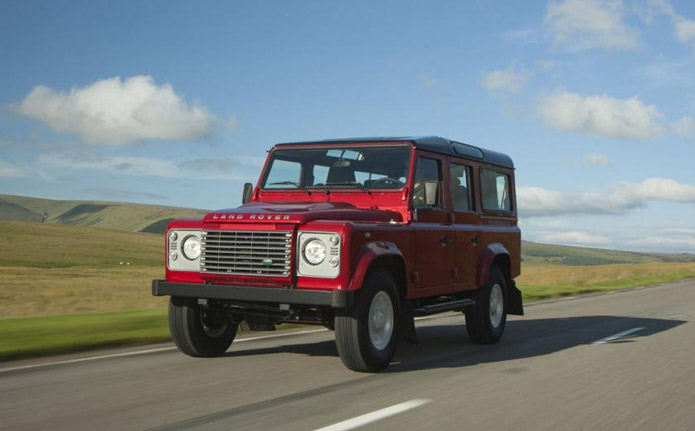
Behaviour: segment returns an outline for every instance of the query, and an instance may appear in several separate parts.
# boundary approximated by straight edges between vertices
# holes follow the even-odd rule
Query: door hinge
[[[415,283],[417,283],[420,281],[419,276],[419,272],[417,271],[415,271],[411,273],[411,281]]]

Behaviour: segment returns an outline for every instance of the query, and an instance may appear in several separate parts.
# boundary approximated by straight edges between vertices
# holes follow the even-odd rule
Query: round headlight
[[[201,243],[200,238],[192,235],[185,238],[183,242],[182,249],[183,254],[187,259],[191,260],[195,260],[200,256],[201,252]]]
[[[310,240],[306,243],[304,247],[303,252],[304,257],[307,262],[313,265],[317,265],[323,262],[326,256],[326,247],[324,243],[319,239],[314,238]]]

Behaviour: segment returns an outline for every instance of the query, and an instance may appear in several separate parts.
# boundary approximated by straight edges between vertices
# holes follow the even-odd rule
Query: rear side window
[[[488,211],[503,211],[507,212],[511,211],[511,204],[509,187],[510,183],[509,175],[488,169],[481,169],[481,184],[482,204],[484,209]]]
[[[473,209],[471,195],[471,190],[468,179],[469,177],[469,168],[463,165],[454,163],[450,163],[449,167],[450,175],[450,180],[452,199],[454,210],[458,212],[465,211],[469,211]]]

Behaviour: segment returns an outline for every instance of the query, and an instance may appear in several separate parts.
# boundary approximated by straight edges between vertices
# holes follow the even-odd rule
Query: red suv
[[[507,314],[523,314],[521,295],[513,280],[520,274],[520,231],[517,224],[513,161],[506,155],[438,137],[400,137],[347,139],[277,144],[270,152],[256,188],[245,183],[242,207],[211,212],[201,219],[176,219],[168,225],[166,237],[166,280],[153,280],[153,295],[170,295],[169,324],[174,343],[188,356],[207,357],[223,355],[234,339],[239,325],[252,330],[273,330],[278,322],[321,324],[335,331],[336,346],[344,365],[355,371],[378,371],[389,365],[400,339],[415,339],[414,317],[449,311],[464,311],[468,335],[474,343],[497,343],[504,331]]]

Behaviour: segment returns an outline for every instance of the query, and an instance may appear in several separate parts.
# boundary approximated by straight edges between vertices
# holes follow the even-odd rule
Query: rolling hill
[[[70,225],[106,229],[116,231],[156,233],[162,234],[171,219],[179,217],[199,217],[205,214],[205,210],[141,204],[113,202],[56,200],[0,194],[0,221],[15,221],[41,223],[48,225]],[[535,243],[522,241],[522,259],[525,264],[544,264],[578,266],[641,263],[695,262],[695,254],[671,254],[643,253]],[[85,238],[94,237],[96,230]]]
[[[695,254],[644,253],[603,249],[535,243],[527,241],[522,241],[522,261],[526,264],[548,264],[574,266],[583,266],[617,264],[664,263],[695,262]]]
[[[26,221],[50,224],[88,226],[112,230],[135,232],[163,233],[169,221],[174,218],[183,217],[199,217],[205,214],[204,210],[141,204],[113,202],[56,200],[10,195],[0,195],[0,221]]]

